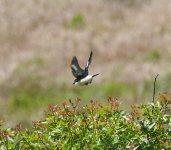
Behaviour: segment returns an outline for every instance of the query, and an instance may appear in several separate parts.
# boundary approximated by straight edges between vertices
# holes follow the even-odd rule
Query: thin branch
[[[154,104],[155,96],[156,90],[156,86],[157,76],[158,78],[159,74],[157,74],[154,81],[154,85],[153,94],[152,103]],[[154,105],[153,107],[154,110]]]
[[[157,77],[160,75],[158,74],[157,74],[154,81],[154,85],[153,96],[152,102],[154,103],[156,90],[156,85]]]

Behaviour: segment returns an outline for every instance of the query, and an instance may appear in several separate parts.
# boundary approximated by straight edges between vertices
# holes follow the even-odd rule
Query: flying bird
[[[85,69],[82,69],[79,64],[77,59],[76,56],[74,56],[71,62],[71,68],[73,76],[76,78],[73,83],[73,84],[83,86],[83,85],[87,85],[90,84],[95,76],[99,75],[100,74],[89,75],[89,71],[88,70],[91,63],[92,59],[93,52],[91,51],[89,58],[85,67]]]

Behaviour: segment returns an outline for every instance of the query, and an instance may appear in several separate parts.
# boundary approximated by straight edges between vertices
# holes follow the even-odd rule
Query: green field
[[[101,83],[93,83],[90,85],[81,87],[72,85],[68,86],[68,84],[56,84],[51,82],[45,83],[43,78],[36,76],[26,76],[21,78],[16,83],[9,86],[5,84],[1,86],[1,91],[7,99],[6,103],[3,103],[1,110],[1,114],[5,114],[5,119],[7,123],[7,127],[9,122],[12,126],[19,122],[21,122],[25,126],[30,126],[32,120],[40,118],[43,116],[44,110],[47,106],[52,104],[57,105],[64,101],[68,101],[69,99],[74,100],[78,98],[84,99],[80,104],[87,104],[92,99],[103,101],[109,96],[112,96],[118,99],[121,104],[121,108],[128,110],[131,104],[137,104],[147,102],[152,102],[153,88],[154,77],[150,80],[145,81],[139,84],[134,84],[127,82],[120,82],[109,80],[111,81],[105,81]],[[158,95],[163,92],[168,92],[167,89],[171,88],[171,76],[169,72],[164,78],[159,76],[156,87],[156,94]]]

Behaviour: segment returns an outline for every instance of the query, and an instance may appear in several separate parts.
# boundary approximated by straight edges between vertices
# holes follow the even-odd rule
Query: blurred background
[[[88,103],[90,99],[105,101],[109,95],[118,99],[121,103],[121,107],[127,110],[134,103],[151,102],[153,90],[153,81],[158,72],[160,75],[157,82],[157,94],[164,92],[169,92],[171,88],[171,72],[170,68],[171,60],[171,1],[165,0],[99,0],[95,1],[89,0],[31,0],[28,1],[20,0],[13,2],[9,0],[0,0],[0,118],[5,120],[4,126],[11,126],[20,122],[25,126],[30,126],[32,120],[38,119],[42,117],[49,104],[60,104],[70,98],[74,100],[79,96],[82,100],[82,104]],[[70,63],[73,56],[76,55],[82,67],[85,65],[91,50],[94,52],[93,59],[90,69],[91,74],[100,73],[100,76],[96,77],[91,85],[80,87],[72,85],[74,79],[70,69]]]

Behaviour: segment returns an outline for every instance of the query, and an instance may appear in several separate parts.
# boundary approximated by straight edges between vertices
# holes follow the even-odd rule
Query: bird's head
[[[78,83],[77,79],[75,79],[73,83],[75,85],[79,84]]]

